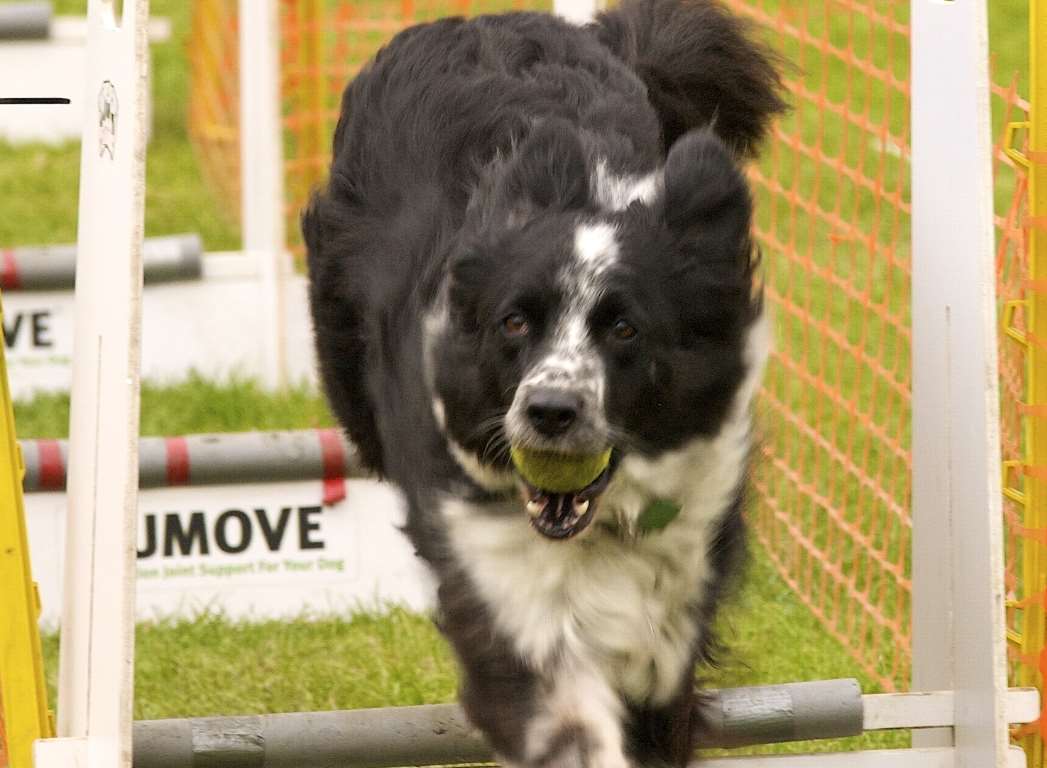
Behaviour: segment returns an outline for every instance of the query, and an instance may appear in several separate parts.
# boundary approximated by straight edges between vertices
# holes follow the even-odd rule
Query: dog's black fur
[[[783,109],[773,57],[752,39],[743,25],[711,0],[627,0],[586,27],[574,27],[545,14],[523,13],[439,21],[402,31],[353,80],[344,93],[329,182],[303,215],[318,358],[328,399],[368,466],[403,489],[409,510],[406,532],[438,578],[441,625],[462,661],[462,704],[501,757],[521,765],[593,763],[586,734],[567,727],[538,754],[527,753],[526,724],[542,706],[542,677],[499,628],[460,554],[455,555],[437,507],[442,497],[466,498],[481,507],[500,496],[453,458],[449,439],[495,470],[508,469],[504,423],[491,414],[505,414],[530,366],[545,353],[553,319],[567,300],[556,281],[578,220],[595,215],[614,224],[624,262],[590,321],[608,386],[604,413],[617,435],[615,462],[630,454],[653,457],[718,432],[746,370],[742,339],[761,309],[753,283],[749,192],[738,163],[754,154],[773,114]],[[686,763],[699,722],[689,671],[668,703],[625,700],[626,754],[636,762]],[[738,496],[722,513],[710,551],[711,583],[690,609],[702,630],[691,654],[696,662],[707,658],[712,641],[708,631],[721,592],[744,547]],[[609,210],[601,203],[593,174],[598,160],[617,177],[639,177],[665,167],[658,198]],[[529,338],[508,338],[498,323],[512,312],[527,316]],[[616,320],[625,314],[641,331],[640,341],[626,343],[610,334]],[[445,300],[448,323],[433,332],[425,323]],[[435,397],[444,402],[444,426],[433,415]]]

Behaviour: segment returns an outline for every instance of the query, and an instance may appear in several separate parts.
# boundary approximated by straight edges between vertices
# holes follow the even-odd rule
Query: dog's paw
[[[610,748],[604,744],[582,725],[568,725],[560,728],[548,736],[545,742],[529,762],[529,768],[634,768],[619,749]]]

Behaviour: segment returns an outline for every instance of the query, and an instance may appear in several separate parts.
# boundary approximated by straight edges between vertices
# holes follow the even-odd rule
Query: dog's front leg
[[[619,697],[596,671],[577,661],[562,660],[548,673],[541,676],[535,709],[525,726],[525,765],[529,768],[628,768],[629,762],[624,755],[623,722],[623,707]]]
[[[472,722],[482,731],[495,751],[498,762],[510,768],[630,768],[623,749],[623,707],[619,699],[599,675],[580,665],[561,662],[553,669],[539,673],[514,658],[515,654],[495,653],[486,658],[487,663],[469,665],[464,670],[461,702]],[[491,656],[500,662],[493,664]]]

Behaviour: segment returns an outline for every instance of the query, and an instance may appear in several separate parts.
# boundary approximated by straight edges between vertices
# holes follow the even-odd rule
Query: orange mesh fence
[[[323,178],[331,156],[331,138],[337,120],[341,94],[346,84],[366,61],[398,32],[411,25],[449,15],[472,15],[522,9],[550,10],[550,0],[280,0],[281,16],[286,172],[288,230],[297,242],[299,213],[310,192]]]
[[[910,364],[909,51],[908,0],[725,0],[737,13],[753,21],[788,63],[785,80],[793,110],[779,123],[751,175],[757,199],[756,231],[764,253],[768,301],[774,314],[778,339],[761,400],[764,436],[751,513],[754,532],[783,578],[864,669],[885,690],[908,686],[910,655]],[[1038,554],[1047,542],[1047,522],[1031,519],[1026,493],[1030,419],[1041,418],[1029,405],[1028,296],[1045,287],[1030,277],[1025,131],[1006,128],[1026,120],[1025,81],[1009,75],[1026,64],[1012,52],[1024,44],[1024,30],[1002,43],[994,27],[1000,57],[994,95],[998,299],[1000,312],[1001,431],[1005,463],[1008,614],[1013,680],[1040,685],[1047,561]],[[297,239],[297,215],[311,188],[322,180],[344,84],[383,42],[405,26],[449,13],[468,14],[522,7],[527,0],[281,0],[288,215]],[[235,0],[195,0],[193,130],[202,159],[234,208],[237,204]],[[1005,0],[994,11],[995,26],[1012,28],[1025,11],[1024,0]]]
[[[785,76],[793,111],[779,123],[759,165],[751,171],[757,200],[756,232],[765,254],[767,296],[777,327],[777,348],[770,364],[762,398],[764,437],[751,512],[754,531],[782,576],[829,630],[885,689],[908,678],[909,622],[909,428],[910,396],[907,3],[810,2],[793,3],[764,0],[734,0],[735,10],[762,26],[790,65]]]
[[[756,533],[784,578],[867,672],[886,689],[906,686],[909,678],[910,424],[908,3],[843,0],[796,4],[756,0],[733,0],[735,10],[759,23],[793,67],[786,78],[795,111],[779,124],[763,161],[752,172],[758,199],[757,233],[766,253],[768,296],[778,323],[778,344],[763,392],[765,437],[752,514]],[[998,141],[995,154],[998,294],[1001,310],[1022,295],[1028,272],[1025,254],[1026,185],[1020,168],[1006,153],[1007,124],[1025,118],[1016,78],[1009,86],[993,86]],[[1005,461],[1021,463],[1026,381],[1023,354],[1001,328],[1001,428]],[[1008,497],[1008,587],[1017,595],[1022,559],[1017,509]],[[1020,327],[1023,313],[1018,309],[1008,315]],[[1009,613],[1013,625],[1021,612],[1013,607]]]
[[[279,0],[282,44],[281,81],[285,135],[285,177],[289,239],[298,244],[298,216],[311,190],[323,180],[330,158],[331,140],[344,87],[364,62],[399,31],[409,26],[448,15],[472,15],[517,9],[550,10],[552,0]],[[189,47],[191,87],[190,132],[207,176],[233,216],[239,216],[239,177],[237,0],[194,0],[192,29]]]
[[[240,185],[239,86],[237,0],[195,0],[193,8],[188,49],[191,95],[189,102],[188,129],[205,176],[232,217],[239,218]]]

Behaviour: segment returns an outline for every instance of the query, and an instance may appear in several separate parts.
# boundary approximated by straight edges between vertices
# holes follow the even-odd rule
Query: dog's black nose
[[[560,435],[567,431],[575,421],[582,407],[582,398],[570,392],[552,389],[539,389],[532,392],[528,398],[526,413],[534,428],[544,436],[553,437]]]

